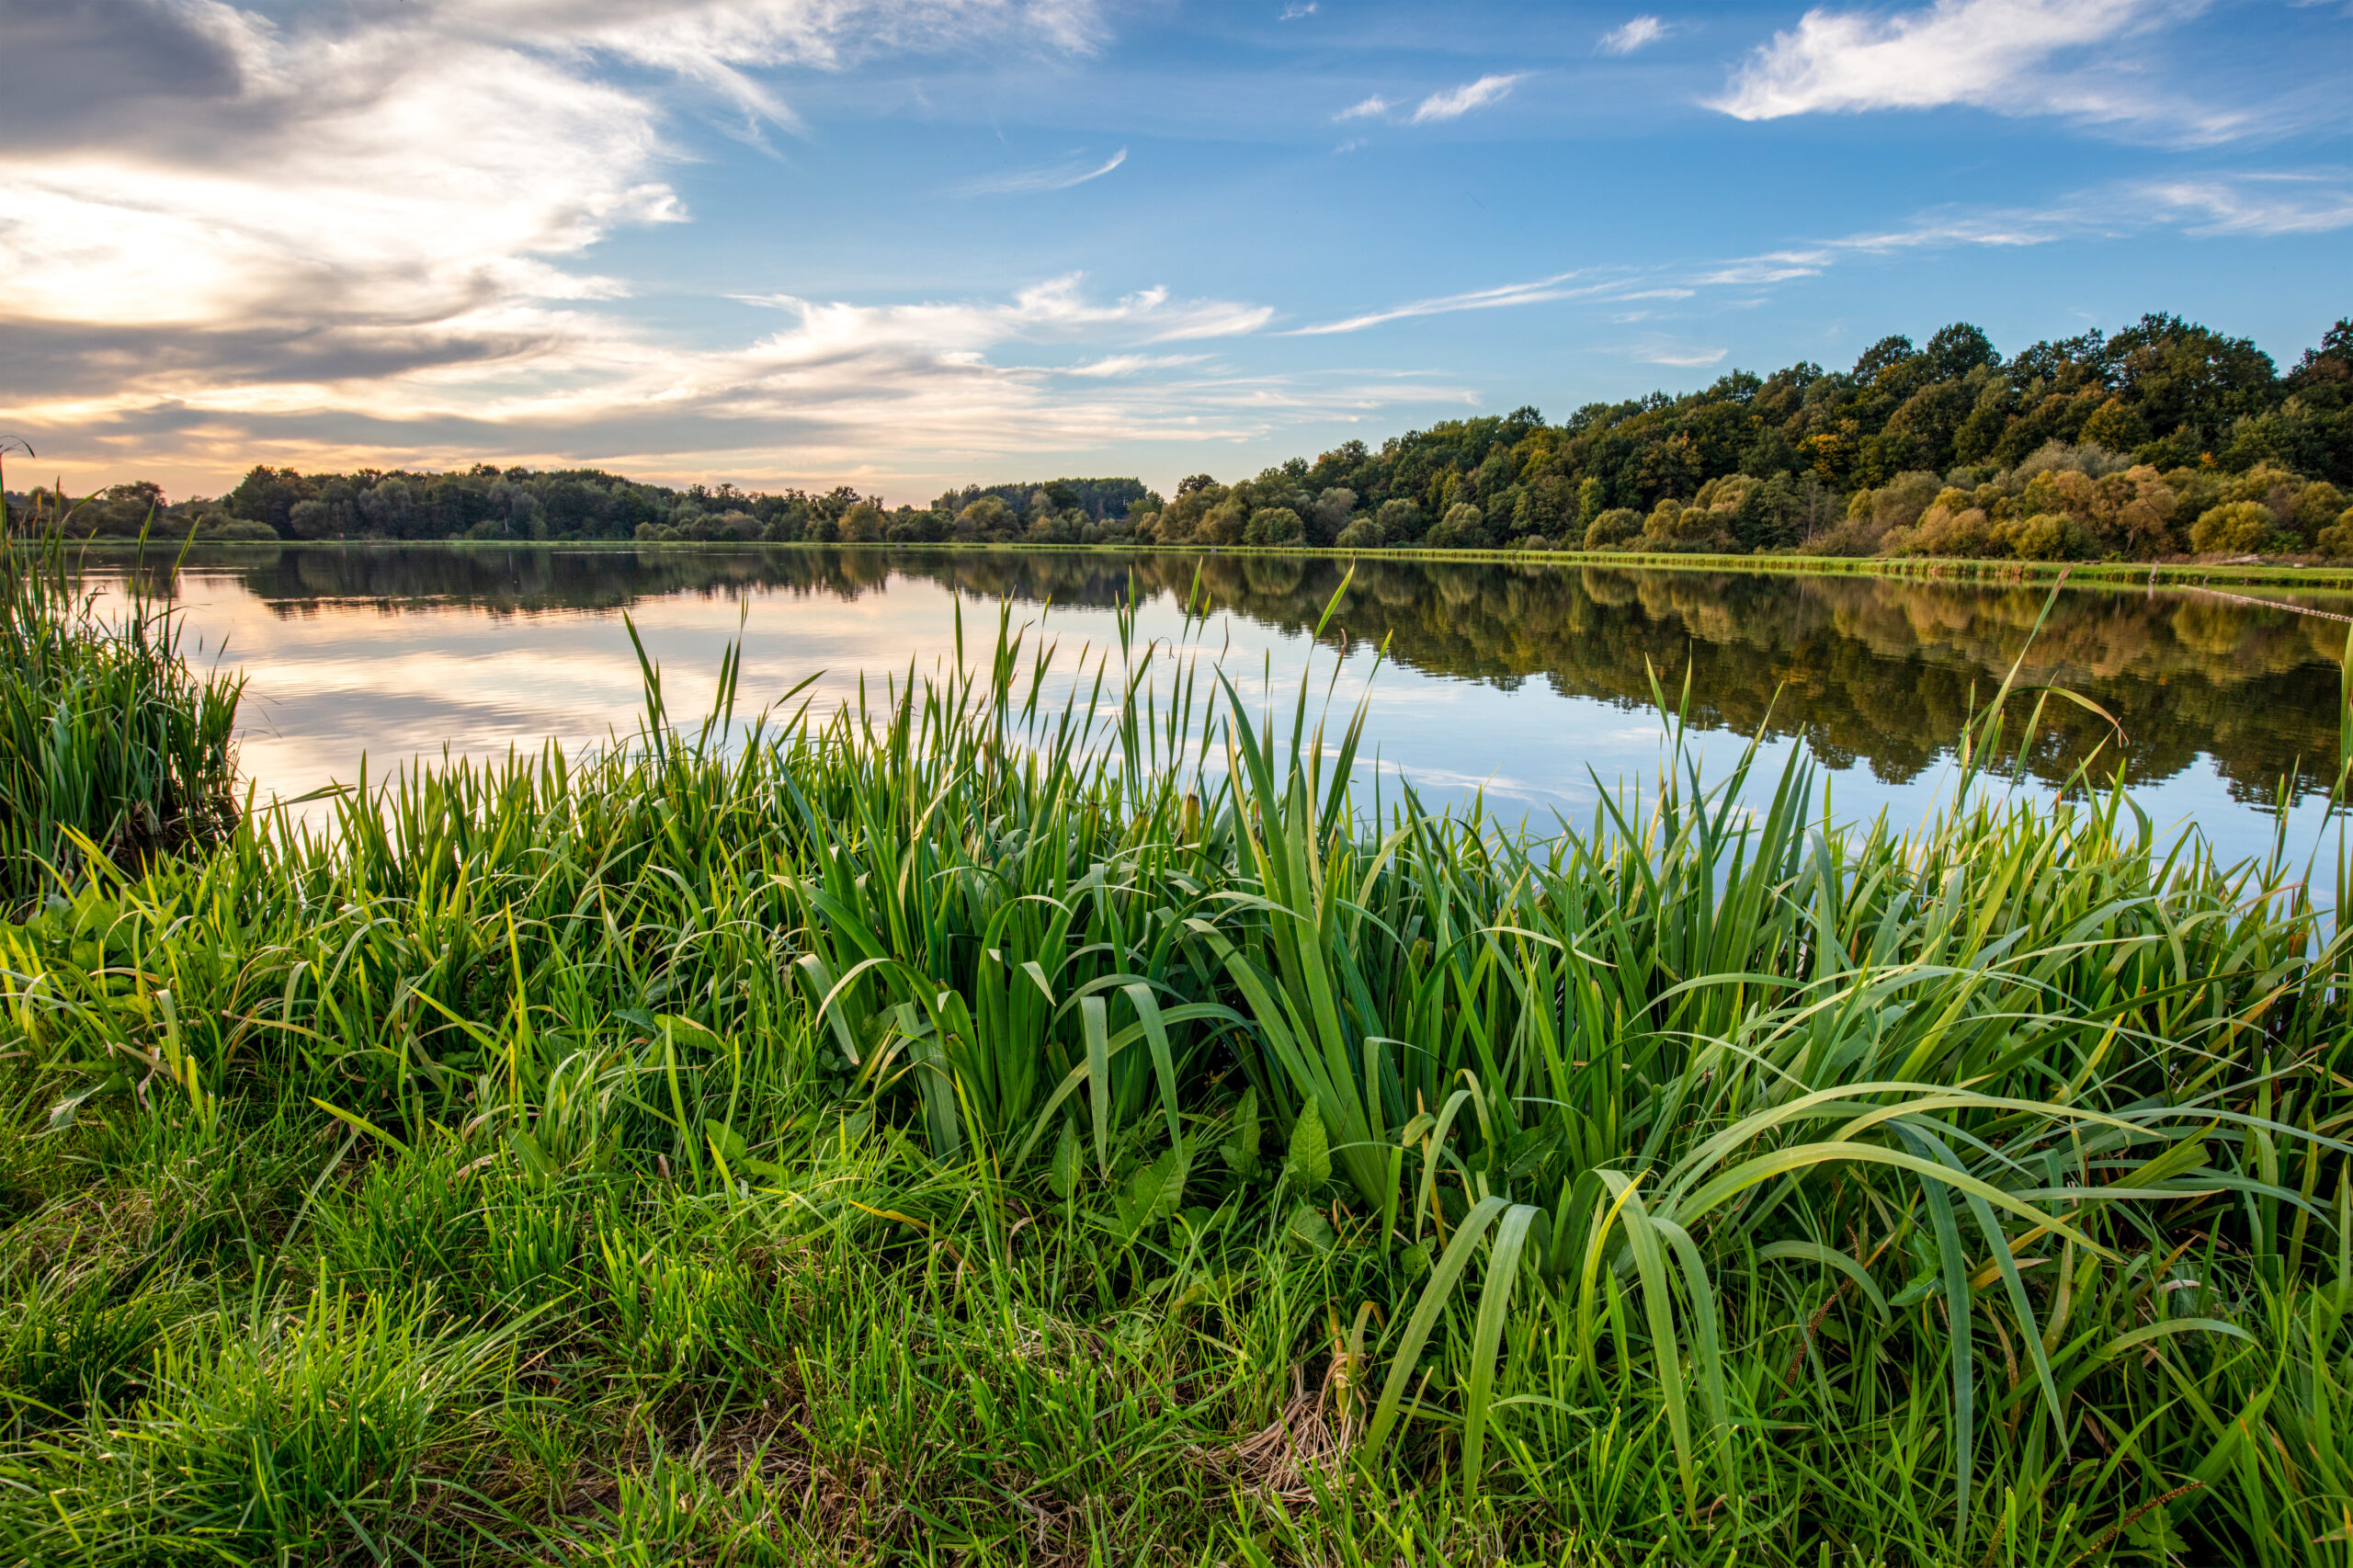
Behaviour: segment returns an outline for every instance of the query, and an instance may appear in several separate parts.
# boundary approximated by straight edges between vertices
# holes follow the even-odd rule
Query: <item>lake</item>
[[[1346,562],[1304,557],[811,549],[595,551],[392,546],[196,551],[177,570],[97,562],[93,574],[118,592],[131,570],[176,597],[193,644],[247,673],[241,766],[265,794],[290,796],[444,752],[485,758],[551,737],[589,744],[633,725],[643,694],[624,611],[660,665],[674,716],[703,709],[726,644],[741,635],[745,653],[740,703],[756,707],[815,671],[821,705],[952,657],[958,606],[973,651],[986,650],[1000,600],[1061,648],[1056,679],[1073,678],[1082,646],[1104,647],[1132,584],[1140,638],[1181,639],[1195,575],[1205,617],[1188,639],[1254,699],[1270,691],[1288,708]],[[1949,785],[1952,743],[1971,705],[1996,688],[2041,611],[2047,588],[1847,577],[1364,559],[1322,639],[1316,690],[1338,657],[1337,700],[1370,699],[1365,777],[1407,780],[1434,801],[1483,792],[1493,808],[1583,820],[1602,786],[1655,771],[1662,741],[1650,673],[1676,698],[1689,676],[1689,722],[1704,756],[1719,769],[1760,729],[1774,764],[1801,747],[1822,767],[1839,818],[1886,812],[1907,826]],[[2103,775],[2120,758],[2139,801],[2164,825],[2194,822],[2233,857],[2268,850],[2285,799],[2290,846],[2313,844],[2336,773],[2343,622],[2187,589],[2064,589],[2021,677],[2059,684],[2103,706],[2127,735],[2075,704],[2052,701],[2027,757],[2029,781],[2048,789],[2100,747]],[[2298,602],[2345,615],[2353,597],[2309,595]]]

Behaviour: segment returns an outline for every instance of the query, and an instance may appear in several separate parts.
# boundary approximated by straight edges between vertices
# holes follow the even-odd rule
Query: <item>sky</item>
[[[2353,0],[1938,0],[1927,6],[1379,4],[1343,0],[0,0],[0,439],[11,487],[57,475],[75,489],[153,478],[173,496],[218,494],[256,461],[301,469],[597,466],[653,481],[857,488],[918,505],[948,486],[1074,474],[1222,477],[1459,416],[1535,405],[1546,415],[1804,360],[1841,369],[1880,336],[1973,321],[2005,350],[2167,310],[2252,339],[2286,365],[2353,306]]]

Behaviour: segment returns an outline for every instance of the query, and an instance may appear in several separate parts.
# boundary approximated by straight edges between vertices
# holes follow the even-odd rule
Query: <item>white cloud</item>
[[[790,114],[750,73],[783,62],[823,70],[890,48],[1086,51],[1097,35],[1092,5],[983,0],[471,0],[297,9],[281,21],[213,0],[108,0],[105,5],[11,12],[9,46],[85,66],[84,78],[51,84],[60,112],[0,121],[0,322],[15,372],[0,392],[0,423],[94,479],[141,472],[233,473],[259,460],[324,466],[503,456],[635,460],[651,472],[710,451],[767,450],[769,472],[860,472],[922,432],[923,461],[952,461],[958,450],[1032,450],[1146,434],[1256,437],[1296,408],[1369,408],[1420,393],[1222,377],[1153,347],[1259,331],[1272,317],[1267,306],[1144,290],[1106,299],[1063,277],[994,301],[874,304],[772,296],[792,324],[741,347],[694,347],[594,302],[625,296],[628,284],[582,262],[588,247],[627,225],[679,222],[663,72],[714,89],[745,113],[786,125]],[[997,188],[1049,188],[1109,172],[1119,157],[997,177]],[[1064,371],[990,362],[1025,342],[1077,346],[1082,360]]]
[[[1642,362],[1685,369],[1703,368],[1721,363],[1730,352],[1722,347],[1706,348],[1664,340],[1653,340],[1638,346],[1631,350],[1631,357]]]
[[[2035,210],[1931,211],[1911,222],[1722,260],[1646,269],[1592,267],[1502,286],[1417,300],[1324,323],[1290,328],[1283,336],[1347,334],[1417,317],[1568,301],[1619,306],[1643,301],[1684,301],[1715,290],[1750,290],[1822,275],[1845,261],[1932,250],[2029,247],[2067,240],[2120,239],[2163,227],[2200,235],[2262,235],[2324,233],[2353,228],[2353,170],[2325,168],[2316,170],[2230,173],[2166,181],[2125,182],[2064,194]],[[1660,364],[1714,364],[1722,353],[1667,345],[1672,353],[1704,353],[1708,358],[1658,358]],[[1711,300],[1713,306],[1750,308],[1764,301],[1759,296]],[[1627,322],[1638,317],[1620,311],[1613,318]]]
[[[1428,96],[1417,106],[1409,119],[1412,124],[1449,121],[1503,98],[1527,73],[1510,74],[1490,74],[1470,83]]]
[[[1642,14],[1602,35],[1597,45],[1600,51],[1620,56],[1629,55],[1665,36],[1668,29],[1658,17]]]
[[[1098,165],[1086,160],[1032,169],[1009,171],[970,180],[957,188],[965,195],[1038,193],[1065,189],[1102,177],[1120,166],[1127,160],[1128,151],[1123,146]]]
[[[1352,333],[1403,319],[1597,296],[1610,293],[1625,285],[1617,281],[1604,281],[1571,287],[1571,280],[1590,274],[1573,271],[1530,281],[1415,301],[1335,321],[1291,329],[1283,335],[1322,335]]]
[[[800,328],[764,339],[760,348],[801,358],[821,358],[847,346],[864,351],[885,347],[913,347],[938,352],[968,352],[1011,341],[1071,341],[1106,334],[1146,343],[1240,335],[1257,331],[1272,317],[1270,308],[1221,301],[1173,301],[1165,287],[1142,290],[1103,303],[1086,296],[1082,275],[1071,274],[1024,289],[1007,304],[935,302],[892,306],[861,306],[837,301],[814,301],[782,294],[748,301],[790,311],[801,318]]]
[[[2271,235],[2331,232],[2353,227],[2353,173],[2336,171],[2205,176],[2151,182],[2132,187],[2135,195],[2175,214],[2194,220],[2186,228],[2189,233]]]
[[[1305,0],[1304,4],[1295,3],[1287,6],[1278,17],[1280,22],[1302,18],[1316,13],[1319,7],[1316,0]]]
[[[1927,8],[1890,14],[1815,8],[1753,52],[1708,106],[1742,119],[1761,120],[1811,113],[1971,106],[2013,114],[2058,114],[2089,121],[2160,123],[2185,140],[2212,141],[2236,133],[2251,124],[2250,115],[2202,97],[2196,102],[2160,92],[2123,45],[2131,38],[2192,14],[2203,0],[1938,0]]]
[[[1150,370],[1170,369],[1201,362],[1208,357],[1200,355],[1152,355],[1125,354],[1108,356],[1094,360],[1060,368],[1058,374],[1093,379],[1131,377]]]
[[[1377,94],[1369,97],[1335,115],[1335,121],[1344,121],[1354,119],[1377,117],[1385,113],[1392,107],[1392,101]]]

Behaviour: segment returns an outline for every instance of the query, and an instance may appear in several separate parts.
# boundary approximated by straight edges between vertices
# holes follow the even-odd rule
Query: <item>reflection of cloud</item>
[[[1127,149],[1122,147],[1099,165],[1082,161],[1032,169],[1008,171],[971,180],[957,187],[961,195],[1039,193],[1064,189],[1099,178],[1120,166],[1127,160]]]
[[[1415,109],[1408,122],[1417,124],[1449,121],[1503,98],[1527,73],[1488,74],[1468,84],[1427,96]]]
[[[1621,56],[1628,55],[1665,36],[1667,28],[1656,16],[1643,15],[1635,17],[1620,27],[1602,35],[1597,47],[1603,52]]]

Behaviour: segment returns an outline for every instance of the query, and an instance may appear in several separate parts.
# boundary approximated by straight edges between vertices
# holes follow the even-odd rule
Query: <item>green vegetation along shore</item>
[[[2353,1562],[2353,1102],[2344,848],[2227,868],[2099,789],[2018,800],[2000,791],[2040,696],[2008,688],[1966,722],[1969,789],[1915,830],[1821,823],[1808,770],[1704,778],[1687,767],[1669,690],[1665,757],[1574,831],[1538,840],[1350,785],[1362,720],[1300,692],[1236,691],[1182,644],[1060,648],[1006,615],[952,676],[899,681],[832,715],[787,698],[754,719],[729,666],[710,715],[675,722],[650,665],[643,729],[596,755],[429,767],[342,801],[324,833],[260,812],[172,839],[116,833],[154,802],[153,771],[122,773],[13,898],[0,937],[0,1042],[14,1091],[0,1128],[0,1562],[162,1562],[2315,1563]],[[55,709],[70,670],[169,645],[144,603],[111,627],[78,616],[61,555],[9,576],[12,701]],[[198,707],[236,693],[166,678],[100,686],[136,734],[135,689]],[[12,790],[83,787],[19,762],[38,726],[7,728]]]
[[[747,492],[730,484],[665,488],[592,470],[542,472],[480,463],[467,472],[312,473],[258,466],[220,500],[167,501],[153,483],[124,483],[70,513],[72,532],[135,536],[162,509],[167,533],[260,540],[345,538],[854,543],[1031,542],[1644,552],[2038,562],[2353,558],[2353,321],[2340,320],[2285,373],[2254,344],[2167,314],[2149,314],[2120,331],[2035,344],[2005,359],[1977,327],[1955,323],[1919,346],[1902,335],[1881,338],[1844,372],[1804,362],[1762,377],[1736,370],[1699,392],[1588,404],[1556,425],[1533,409],[1441,423],[1370,447],[1358,440],[1229,483],[1197,473],[1165,499],[1131,477],[971,485],[896,508],[857,490]],[[63,515],[63,498],[34,493],[24,501]]]

